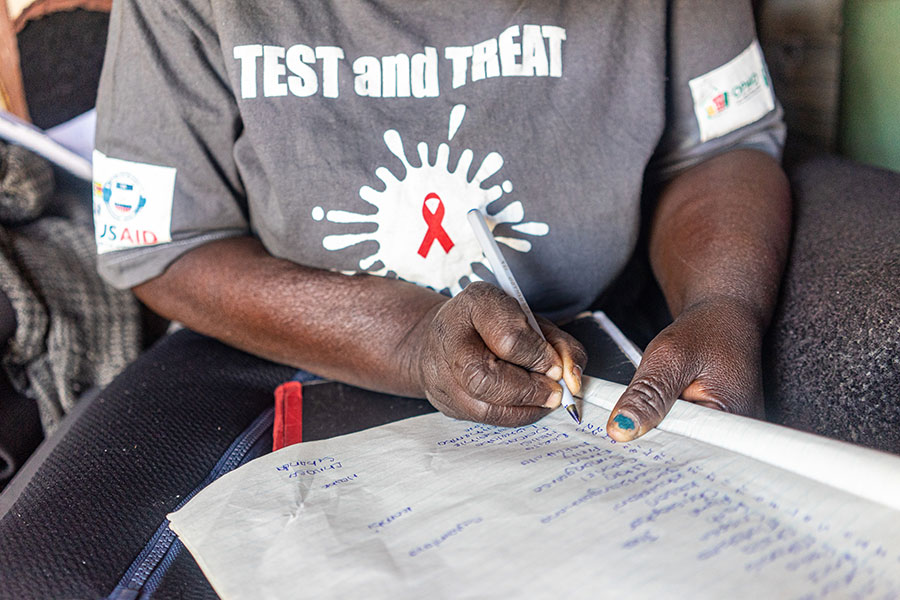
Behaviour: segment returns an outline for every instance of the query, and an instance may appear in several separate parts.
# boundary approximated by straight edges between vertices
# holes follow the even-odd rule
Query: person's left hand
[[[705,301],[687,308],[649,344],[634,377],[612,412],[606,428],[611,438],[623,442],[629,441],[644,434],[659,424],[679,397],[698,404],[732,413],[761,418],[764,412],[760,363],[762,328],[760,321],[749,308],[734,300],[725,298]]]

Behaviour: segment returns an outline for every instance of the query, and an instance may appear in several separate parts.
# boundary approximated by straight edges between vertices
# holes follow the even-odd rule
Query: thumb
[[[648,349],[631,382],[622,395],[611,413],[607,426],[608,435],[619,442],[627,442],[643,435],[658,425],[670,410],[679,396],[699,374],[687,362],[678,352],[668,347],[661,345]]]

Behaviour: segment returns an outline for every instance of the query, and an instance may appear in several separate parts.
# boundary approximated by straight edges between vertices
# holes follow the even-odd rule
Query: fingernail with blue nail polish
[[[620,413],[613,420],[617,427],[622,430],[635,430],[635,424],[633,419]]]

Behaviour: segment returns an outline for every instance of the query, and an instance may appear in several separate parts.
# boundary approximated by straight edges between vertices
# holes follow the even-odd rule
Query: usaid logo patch
[[[174,168],[122,160],[108,157],[95,149],[93,156],[93,195],[95,238],[98,254],[114,251],[160,244],[171,241],[171,222],[176,171]]]
[[[121,173],[108,180],[102,187],[103,202],[109,214],[116,220],[127,221],[134,218],[146,204],[147,200],[137,179],[126,173]]]

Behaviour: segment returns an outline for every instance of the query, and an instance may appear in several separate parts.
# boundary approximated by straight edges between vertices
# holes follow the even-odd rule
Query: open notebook
[[[898,457],[679,402],[660,428],[633,443],[617,444],[606,435],[604,425],[623,385],[587,378],[582,407],[583,425],[575,426],[564,411],[557,411],[532,426],[507,429],[453,420],[439,414],[426,415],[340,437],[295,445],[258,459],[216,481],[168,518],[221,598],[470,598],[543,597],[589,598],[623,596],[634,598],[900,598],[900,461]]]

